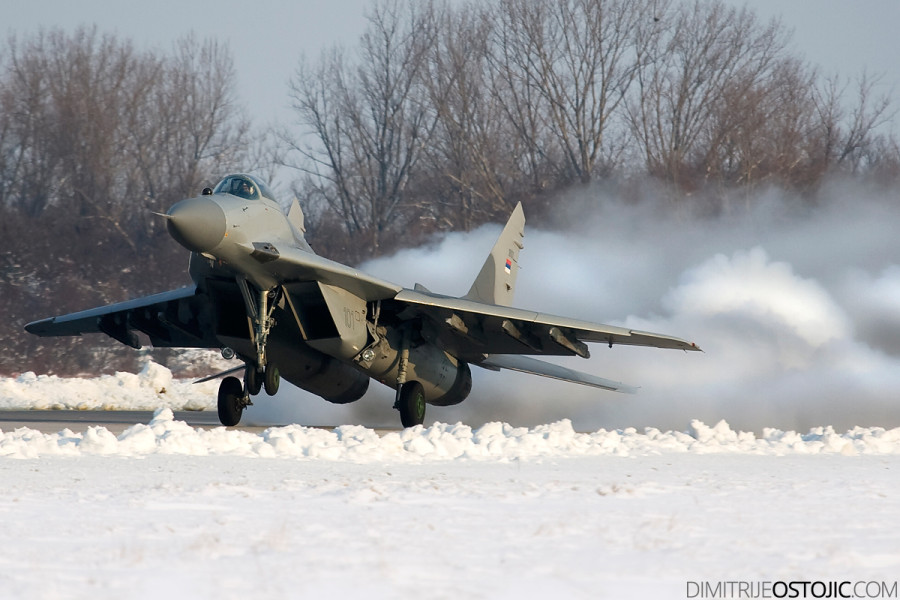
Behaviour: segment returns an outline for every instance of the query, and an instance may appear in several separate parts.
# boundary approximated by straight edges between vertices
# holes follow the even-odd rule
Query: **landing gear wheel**
[[[266,393],[271,396],[275,395],[279,389],[280,381],[280,374],[276,365],[270,363],[266,367],[265,371],[264,386]]]
[[[221,382],[218,393],[218,414],[220,422],[226,426],[233,426],[238,424],[241,418],[242,412],[246,405],[242,383],[238,378],[232,376],[226,378]]]
[[[258,370],[253,364],[247,364],[244,377],[245,386],[248,394],[254,396],[258,395],[262,388],[263,383]]]
[[[400,390],[397,406],[400,412],[401,422],[404,428],[412,427],[423,424],[425,415],[426,406],[424,392],[422,385],[416,381],[410,381],[403,384]]]

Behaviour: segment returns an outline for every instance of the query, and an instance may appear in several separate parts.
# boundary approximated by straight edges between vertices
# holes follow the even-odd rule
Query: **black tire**
[[[245,369],[244,381],[246,389],[249,395],[254,396],[258,395],[262,388],[263,382],[259,372],[256,366],[248,363]]]
[[[398,406],[400,412],[401,422],[404,428],[412,427],[423,424],[425,415],[426,407],[424,392],[422,385],[416,381],[408,381],[401,387]]]
[[[235,377],[231,376],[224,378],[220,385],[218,393],[218,414],[220,422],[226,426],[236,426],[240,421],[244,407],[243,397],[244,393],[243,386],[240,380]]]
[[[280,383],[280,374],[276,365],[269,363],[265,368],[264,386],[266,393],[270,396],[274,396],[278,391]]]

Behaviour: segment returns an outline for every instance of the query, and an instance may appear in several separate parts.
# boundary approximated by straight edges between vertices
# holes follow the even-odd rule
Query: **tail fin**
[[[519,253],[523,246],[525,218],[521,203],[517,203],[507,223],[469,291],[463,298],[496,305],[509,307],[512,303],[516,278],[519,269],[518,260]]]

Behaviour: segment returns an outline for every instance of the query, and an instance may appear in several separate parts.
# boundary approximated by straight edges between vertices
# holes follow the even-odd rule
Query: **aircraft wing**
[[[194,285],[179,289],[65,315],[48,318],[27,324],[25,328],[28,332],[42,337],[65,336],[78,336],[88,333],[104,333],[122,343],[137,349],[142,347],[135,331],[140,331],[148,335],[153,345],[157,347],[183,347],[216,348],[220,345],[209,333],[213,329],[205,325],[212,317],[212,307],[207,296],[198,293]]]
[[[492,305],[468,299],[440,296],[419,288],[415,290],[404,289],[393,299],[406,305],[399,313],[400,318],[419,318],[423,320],[423,335],[428,335],[448,352],[474,365],[491,370],[505,369],[528,373],[618,392],[635,393],[635,387],[539,360],[525,355],[590,356],[586,343],[644,346],[692,351],[701,350],[694,344],[674,337],[518,309],[513,307]]]
[[[429,321],[431,334],[440,341],[441,345],[459,357],[476,364],[487,355],[504,354],[529,355],[590,356],[585,342],[611,345],[626,345],[699,351],[695,344],[675,337],[590,322],[503,306],[491,305],[467,299],[448,297],[417,290],[403,289],[394,299],[407,305],[400,317],[420,317]]]

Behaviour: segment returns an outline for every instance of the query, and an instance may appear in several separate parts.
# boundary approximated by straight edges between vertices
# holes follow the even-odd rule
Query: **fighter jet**
[[[286,213],[265,184],[253,175],[233,174],[199,196],[175,203],[164,216],[170,235],[190,252],[189,271],[193,286],[30,323],[25,330],[39,336],[75,336],[101,332],[137,350],[142,346],[137,331],[146,335],[154,347],[218,348],[226,358],[240,358],[241,366],[206,378],[223,377],[218,392],[218,417],[225,426],[237,425],[255,395],[277,393],[281,376],[298,387],[339,405],[361,399],[373,379],[395,390],[395,405],[404,428],[424,423],[426,405],[455,405],[466,399],[472,389],[471,365],[494,371],[509,369],[619,392],[635,392],[633,387],[532,358],[537,355],[590,357],[587,343],[642,346],[697,351],[696,345],[674,337],[561,317],[511,307],[523,243],[525,219],[521,204],[517,205],[468,292],[460,298],[433,293],[418,284],[410,290],[315,254],[306,240],[303,214],[296,198]]]

